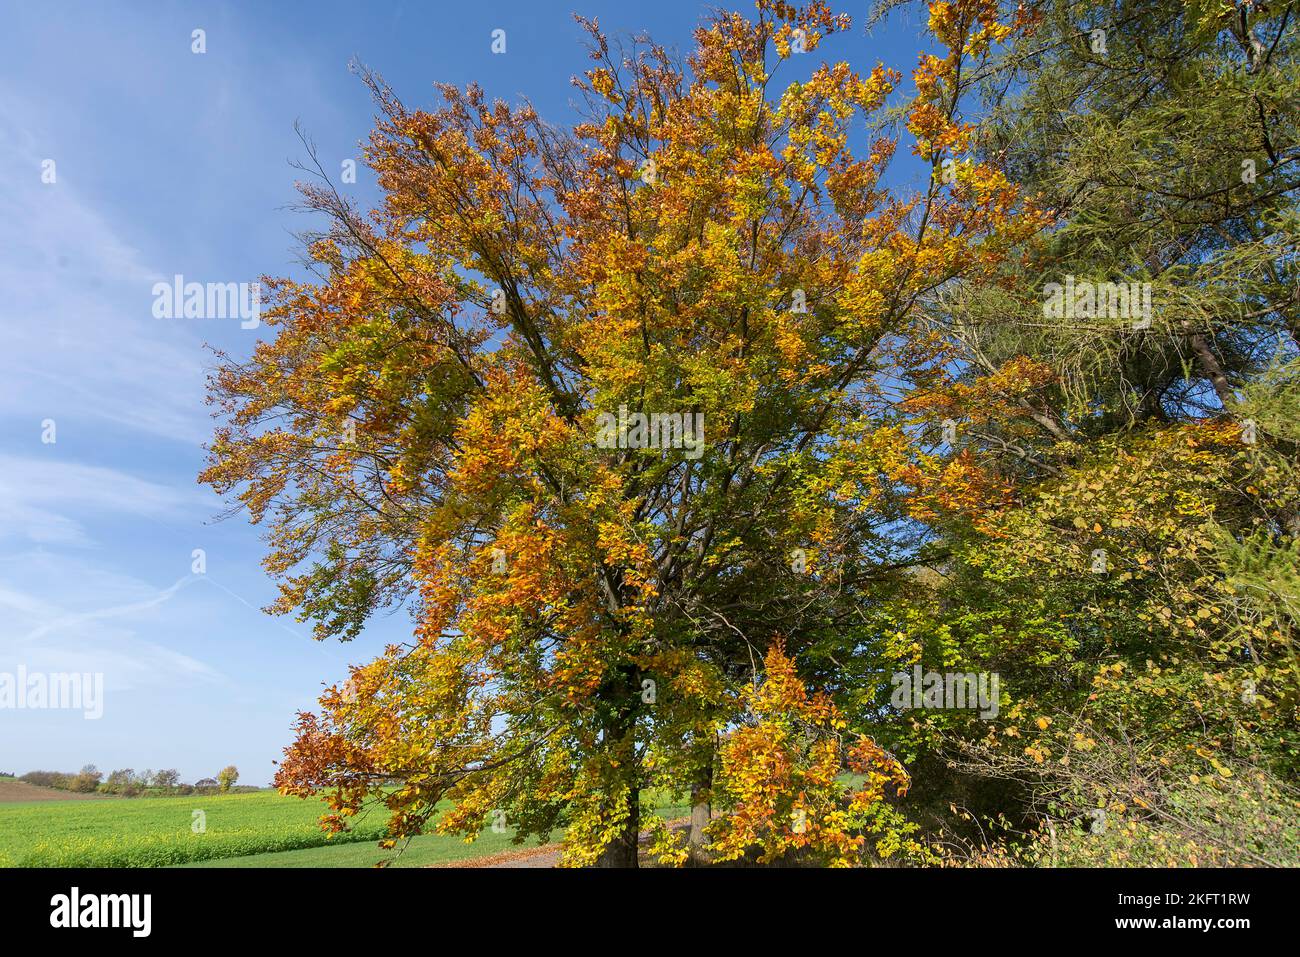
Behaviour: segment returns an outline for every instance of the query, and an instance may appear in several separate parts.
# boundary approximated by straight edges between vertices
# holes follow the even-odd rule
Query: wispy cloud
[[[64,410],[167,438],[191,442],[202,441],[209,428],[202,404],[203,360],[198,338],[192,330],[162,327],[151,317],[151,284],[164,278],[83,196],[47,145],[43,150],[36,112],[10,91],[0,88],[0,227],[0,245],[7,253],[0,261],[0,321],[5,331],[5,348],[0,350],[0,416],[38,420]],[[54,183],[42,182],[42,162],[53,159]]]
[[[213,514],[220,504],[216,497],[195,487],[178,488],[145,480],[115,469],[38,457],[0,454],[0,541],[15,539],[46,545],[85,546],[92,544],[83,521],[115,514],[150,516],[165,523],[167,518],[187,513],[200,518]]]
[[[39,553],[0,564],[0,646],[0,671],[21,664],[31,670],[103,673],[110,688],[122,689],[194,680],[221,681],[221,673],[201,660],[143,637],[143,631],[156,629],[161,620],[184,621],[196,612],[192,604],[183,603],[169,612],[166,608],[188,587],[201,579],[189,575],[160,590],[128,575],[112,574],[70,557]],[[29,585],[37,578],[54,587],[46,595],[36,596]]]
[[[144,599],[113,605],[84,612],[61,614],[50,617],[20,638],[20,642],[32,642],[48,634],[62,630],[81,629],[92,623],[122,617],[129,617],[154,608],[169,600],[183,588],[200,580],[199,576],[191,575],[179,579],[170,586]]]

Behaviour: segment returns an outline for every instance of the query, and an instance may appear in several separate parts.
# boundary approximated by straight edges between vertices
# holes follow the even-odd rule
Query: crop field
[[[461,836],[432,834],[414,838],[399,855],[377,848],[385,823],[379,813],[360,819],[347,834],[329,836],[317,826],[323,805],[266,791],[234,795],[123,799],[107,797],[43,800],[31,795],[50,790],[21,785],[22,801],[0,802],[0,867],[164,867],[171,866],[289,868],[331,868],[372,867],[385,860],[400,868],[442,865],[518,850],[510,834],[485,829],[476,841],[467,844]],[[690,812],[687,806],[666,799],[655,812],[671,819]],[[203,832],[195,833],[196,811],[202,811]],[[557,843],[564,834],[557,830],[548,839]]]
[[[268,792],[219,796],[77,800],[41,802],[0,803],[0,866],[51,867],[153,867],[379,840],[385,823],[379,814],[356,822],[354,831],[330,837],[317,826],[323,805]],[[376,859],[383,856],[372,843],[369,849]],[[198,820],[203,824],[202,833],[195,833]]]

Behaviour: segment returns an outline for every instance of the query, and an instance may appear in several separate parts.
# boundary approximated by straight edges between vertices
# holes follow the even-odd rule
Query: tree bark
[[[688,846],[691,862],[695,864],[703,864],[707,860],[704,849],[705,841],[705,835],[704,830],[711,818],[711,804],[707,796],[707,791],[693,786]]]
[[[640,823],[639,789],[634,787],[628,793],[628,816],[618,837],[604,848],[595,866],[599,868],[639,868],[638,854]]]
[[[619,689],[615,699],[618,703],[606,726],[607,740],[613,743],[619,769],[630,777],[625,795],[626,816],[619,835],[604,848],[595,866],[602,868],[637,868],[640,831],[640,793],[636,747],[636,724],[640,695],[640,675],[635,669],[628,669],[615,685]]]
[[[1191,336],[1189,340],[1193,350],[1197,356],[1203,372],[1209,380],[1225,410],[1234,398],[1233,390],[1225,375],[1219,362],[1206,338],[1198,333]]]
[[[691,789],[691,810],[688,840],[689,859],[692,864],[698,865],[707,862],[704,847],[706,842],[705,829],[711,819],[711,795],[713,772],[713,753],[710,745],[708,756],[701,769],[699,780],[693,783]]]

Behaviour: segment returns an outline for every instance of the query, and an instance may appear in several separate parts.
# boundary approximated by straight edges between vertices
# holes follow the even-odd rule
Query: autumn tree
[[[137,793],[133,786],[135,776],[134,769],[114,769],[104,781],[104,789],[110,793],[119,793],[128,795]]]
[[[222,792],[229,792],[237,782],[239,777],[238,769],[233,765],[229,765],[224,768],[218,773],[217,778],[218,786]]]
[[[70,778],[68,789],[80,793],[90,793],[96,791],[103,776],[96,766],[88,764],[81,769],[78,773]]]
[[[960,79],[1024,24],[989,1],[933,5],[934,47],[915,68],[916,97],[890,105],[901,76],[880,64],[865,72],[817,60],[819,41],[850,24],[817,2],[801,9],[761,0],[753,17],[720,13],[696,31],[694,52],[683,62],[646,39],[618,48],[589,22],[591,68],[575,80],[586,114],[572,129],[545,123],[530,106],[490,102],[479,88],[440,87],[436,109],[410,109],[375,75],[362,71],[381,114],[365,155],[385,195],[382,207],[363,215],[321,177],[303,187],[305,206],[329,223],[307,240],[313,280],[268,279],[274,336],[243,363],[225,357],[211,384],[222,416],[203,478],[269,526],[267,568],[282,581],[276,610],[314,621],[318,637],[354,638],[378,609],[411,606],[414,634],[323,694],[320,714],[303,714],[277,783],[290,794],[330,793],[335,828],[373,801],[389,809],[393,841],[434,827],[473,835],[498,819],[522,837],[566,826],[566,863],[633,866],[653,794],[692,794],[699,842],[716,792],[722,852],[732,854],[751,837],[769,852],[789,846],[788,796],[738,786],[736,772],[785,725],[751,689],[765,675],[786,689],[794,715],[817,731],[815,781],[879,758],[821,704],[800,703],[785,669],[802,669],[817,696],[855,694],[832,664],[872,597],[924,564],[929,529],[910,514],[913,493],[955,503],[987,493],[989,478],[975,466],[918,456],[898,385],[936,362],[938,345],[919,308],[945,284],[986,275],[1045,221],[996,167],[974,154]],[[808,800],[804,822],[836,861],[861,852],[835,800]],[[932,177],[901,195],[881,184],[901,134]],[[852,801],[859,821],[887,789],[873,785]],[[784,818],[757,832],[757,795]]]
[[[1052,225],[1021,245],[987,282],[954,282],[931,299],[926,311],[947,357],[914,379],[906,403],[918,428],[952,425],[935,470],[978,466],[996,490],[970,509],[916,499],[950,556],[942,575],[875,616],[881,635],[859,670],[937,658],[1002,674],[1008,700],[998,722],[935,713],[909,716],[883,738],[920,766],[916,787],[977,802],[981,812],[1074,827],[1088,817],[1131,839],[1092,842],[1075,862],[1277,864],[1296,807],[1283,782],[1294,778],[1297,691],[1294,571],[1300,502],[1295,422],[1300,421],[1296,190],[1300,185],[1300,80],[1291,3],[1200,4],[1124,1],[1029,4],[1021,11],[1031,25],[967,82],[980,86],[990,107],[975,137],[976,154],[1001,167],[1052,217]]]
[[[174,788],[179,784],[180,778],[179,770],[173,769],[165,769],[157,772],[152,782],[154,787],[169,789]]]

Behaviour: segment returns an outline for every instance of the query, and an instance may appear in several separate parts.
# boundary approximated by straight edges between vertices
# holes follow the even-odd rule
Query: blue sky
[[[0,673],[92,672],[104,675],[103,717],[87,721],[80,711],[0,708],[0,771],[176,767],[190,781],[235,762],[247,784],[269,782],[297,711],[311,708],[320,689],[410,630],[405,612],[377,621],[352,645],[315,643],[305,625],[259,612],[275,592],[262,570],[260,533],[239,515],[217,522],[224,505],[196,480],[211,422],[203,400],[209,343],[243,357],[265,329],[241,329],[237,319],[154,319],[152,286],[177,274],[199,282],[252,282],[260,275],[297,274],[296,232],[309,223],[287,207],[295,201],[293,160],[306,159],[292,126],[299,119],[331,172],[358,151],[374,113],[363,86],[346,68],[353,56],[380,72],[407,104],[431,105],[431,82],[479,83],[494,97],[528,97],[553,123],[570,120],[571,76],[588,66],[572,11],[596,17],[611,35],[644,31],[685,51],[707,5],[669,0],[653,3],[516,1],[508,3],[3,4],[0,40],[0,466]],[[847,59],[864,71],[878,59],[906,73],[916,60],[918,12],[867,35],[865,1],[838,6],[858,18],[853,31],[822,46],[815,58]],[[366,205],[376,197],[369,171],[360,166],[353,194]],[[191,575],[193,550],[206,553],[207,574]],[[489,49],[494,29],[506,30],[506,54]],[[205,30],[207,53],[191,52],[193,30]],[[54,160],[54,182],[42,182],[45,160]]]

